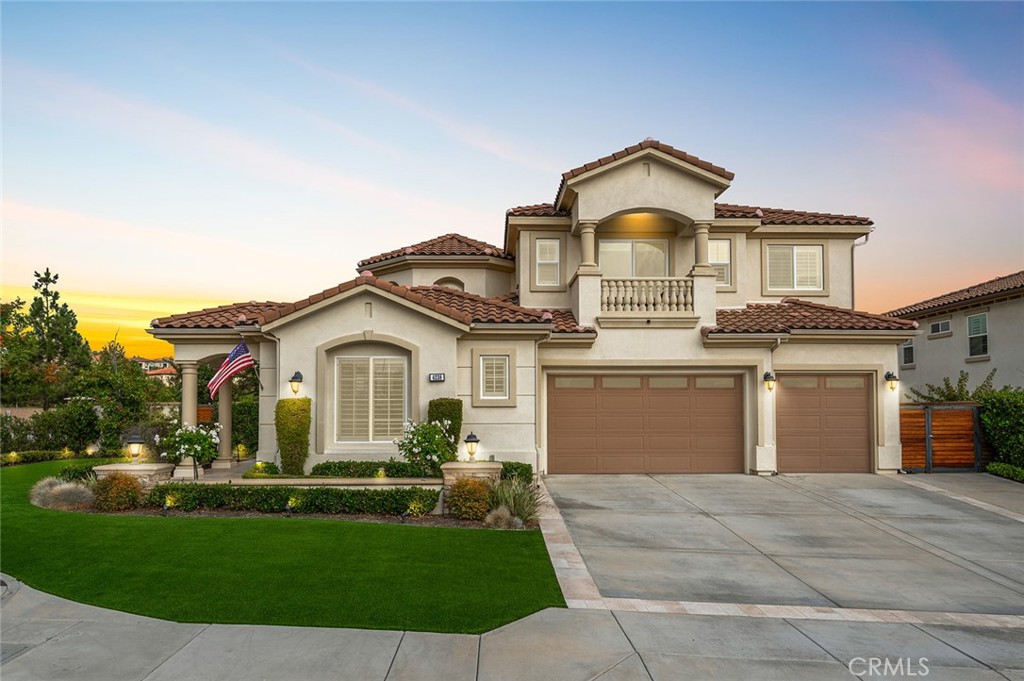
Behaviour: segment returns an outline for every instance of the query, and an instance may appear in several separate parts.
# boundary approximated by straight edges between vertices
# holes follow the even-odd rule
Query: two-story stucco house
[[[996,370],[994,384],[997,388],[1005,385],[1024,386],[1024,270],[935,297],[885,313],[890,316],[917,321],[922,330],[918,337],[907,340],[901,348],[900,369],[904,386],[924,390],[927,384],[938,385],[948,376],[954,383],[962,370],[970,374],[970,388],[976,387],[992,370]]]
[[[197,362],[219,362],[242,337],[258,358],[262,383],[259,459],[275,460],[274,406],[278,399],[292,396],[288,379],[299,371],[304,378],[298,393],[314,401],[309,466],[326,459],[391,457],[405,419],[422,419],[431,398],[457,396],[465,405],[464,435],[473,430],[481,440],[478,455],[528,462],[547,473],[896,471],[900,466],[899,394],[889,388],[885,374],[898,371],[898,349],[917,332],[915,322],[852,311],[854,243],[872,229],[868,218],[715,203],[734,181],[733,173],[655,140],[646,141],[564,173],[553,203],[509,209],[501,247],[451,233],[361,261],[356,278],[292,303],[242,303],[154,320],[150,333],[173,343],[184,378],[183,419],[195,419]],[[222,407],[231,400],[222,388]]]

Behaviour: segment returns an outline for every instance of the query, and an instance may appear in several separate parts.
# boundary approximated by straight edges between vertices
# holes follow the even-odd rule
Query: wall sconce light
[[[136,459],[141,453],[145,441],[137,434],[134,434],[129,437],[126,443],[133,463],[136,463]]]
[[[289,380],[289,385],[293,394],[298,394],[300,388],[303,381],[303,375],[297,370]]]
[[[464,441],[466,445],[467,452],[469,456],[469,461],[475,461],[475,455],[480,441],[478,437],[471,431]]]
[[[887,371],[883,378],[886,380],[891,391],[895,392],[896,391],[899,380],[897,375],[891,371]]]
[[[766,371],[763,376],[763,380],[766,388],[769,392],[773,391],[776,383],[776,378],[774,374],[770,371]]]

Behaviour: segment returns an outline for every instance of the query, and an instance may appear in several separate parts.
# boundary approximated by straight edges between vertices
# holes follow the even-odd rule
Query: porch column
[[[694,222],[695,236],[695,267],[700,268],[709,266],[709,234],[710,222]]]
[[[595,231],[597,226],[596,222],[581,222],[579,224],[582,246],[582,258],[581,265],[585,267],[596,267]]]
[[[219,436],[220,440],[218,457],[212,464],[212,468],[229,468],[233,465],[232,456],[232,385],[230,378],[218,389],[218,401],[219,421],[221,428]]]
[[[181,408],[180,420],[182,425],[197,425],[197,396],[198,392],[197,361],[184,361],[178,363],[181,371],[182,385]]]

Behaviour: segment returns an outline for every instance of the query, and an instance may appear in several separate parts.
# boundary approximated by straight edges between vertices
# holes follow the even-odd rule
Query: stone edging
[[[0,597],[0,605],[10,600],[19,590],[21,586],[21,582],[8,575],[0,573],[0,581],[2,581],[5,587]]]

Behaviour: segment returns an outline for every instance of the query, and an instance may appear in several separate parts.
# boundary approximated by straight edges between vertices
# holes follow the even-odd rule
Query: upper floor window
[[[800,290],[819,291],[824,289],[823,258],[823,247],[819,245],[768,245],[767,250],[767,286],[769,290]]]
[[[902,346],[901,364],[906,366],[915,364],[914,350],[914,342],[912,339],[905,342]]]
[[[535,285],[539,287],[556,287],[561,285],[560,257],[561,251],[561,239],[539,238],[535,240]]]
[[[336,358],[335,381],[335,442],[364,442],[391,441],[402,435],[403,425],[407,417],[407,363],[404,357],[340,357]]]
[[[930,323],[930,335],[939,334],[951,333],[951,321],[948,319]]]
[[[599,243],[599,263],[603,275],[610,277],[631,278],[656,277],[664,277],[668,275],[668,264],[669,246],[667,240],[632,240],[602,239]]]
[[[969,352],[969,357],[980,357],[989,355],[988,344],[987,321],[987,313],[982,313],[973,315],[967,317]]]
[[[709,249],[709,263],[715,270],[717,274],[716,284],[720,286],[732,286],[732,268],[731,263],[732,257],[731,253],[732,241],[729,239],[709,239],[708,245]]]

